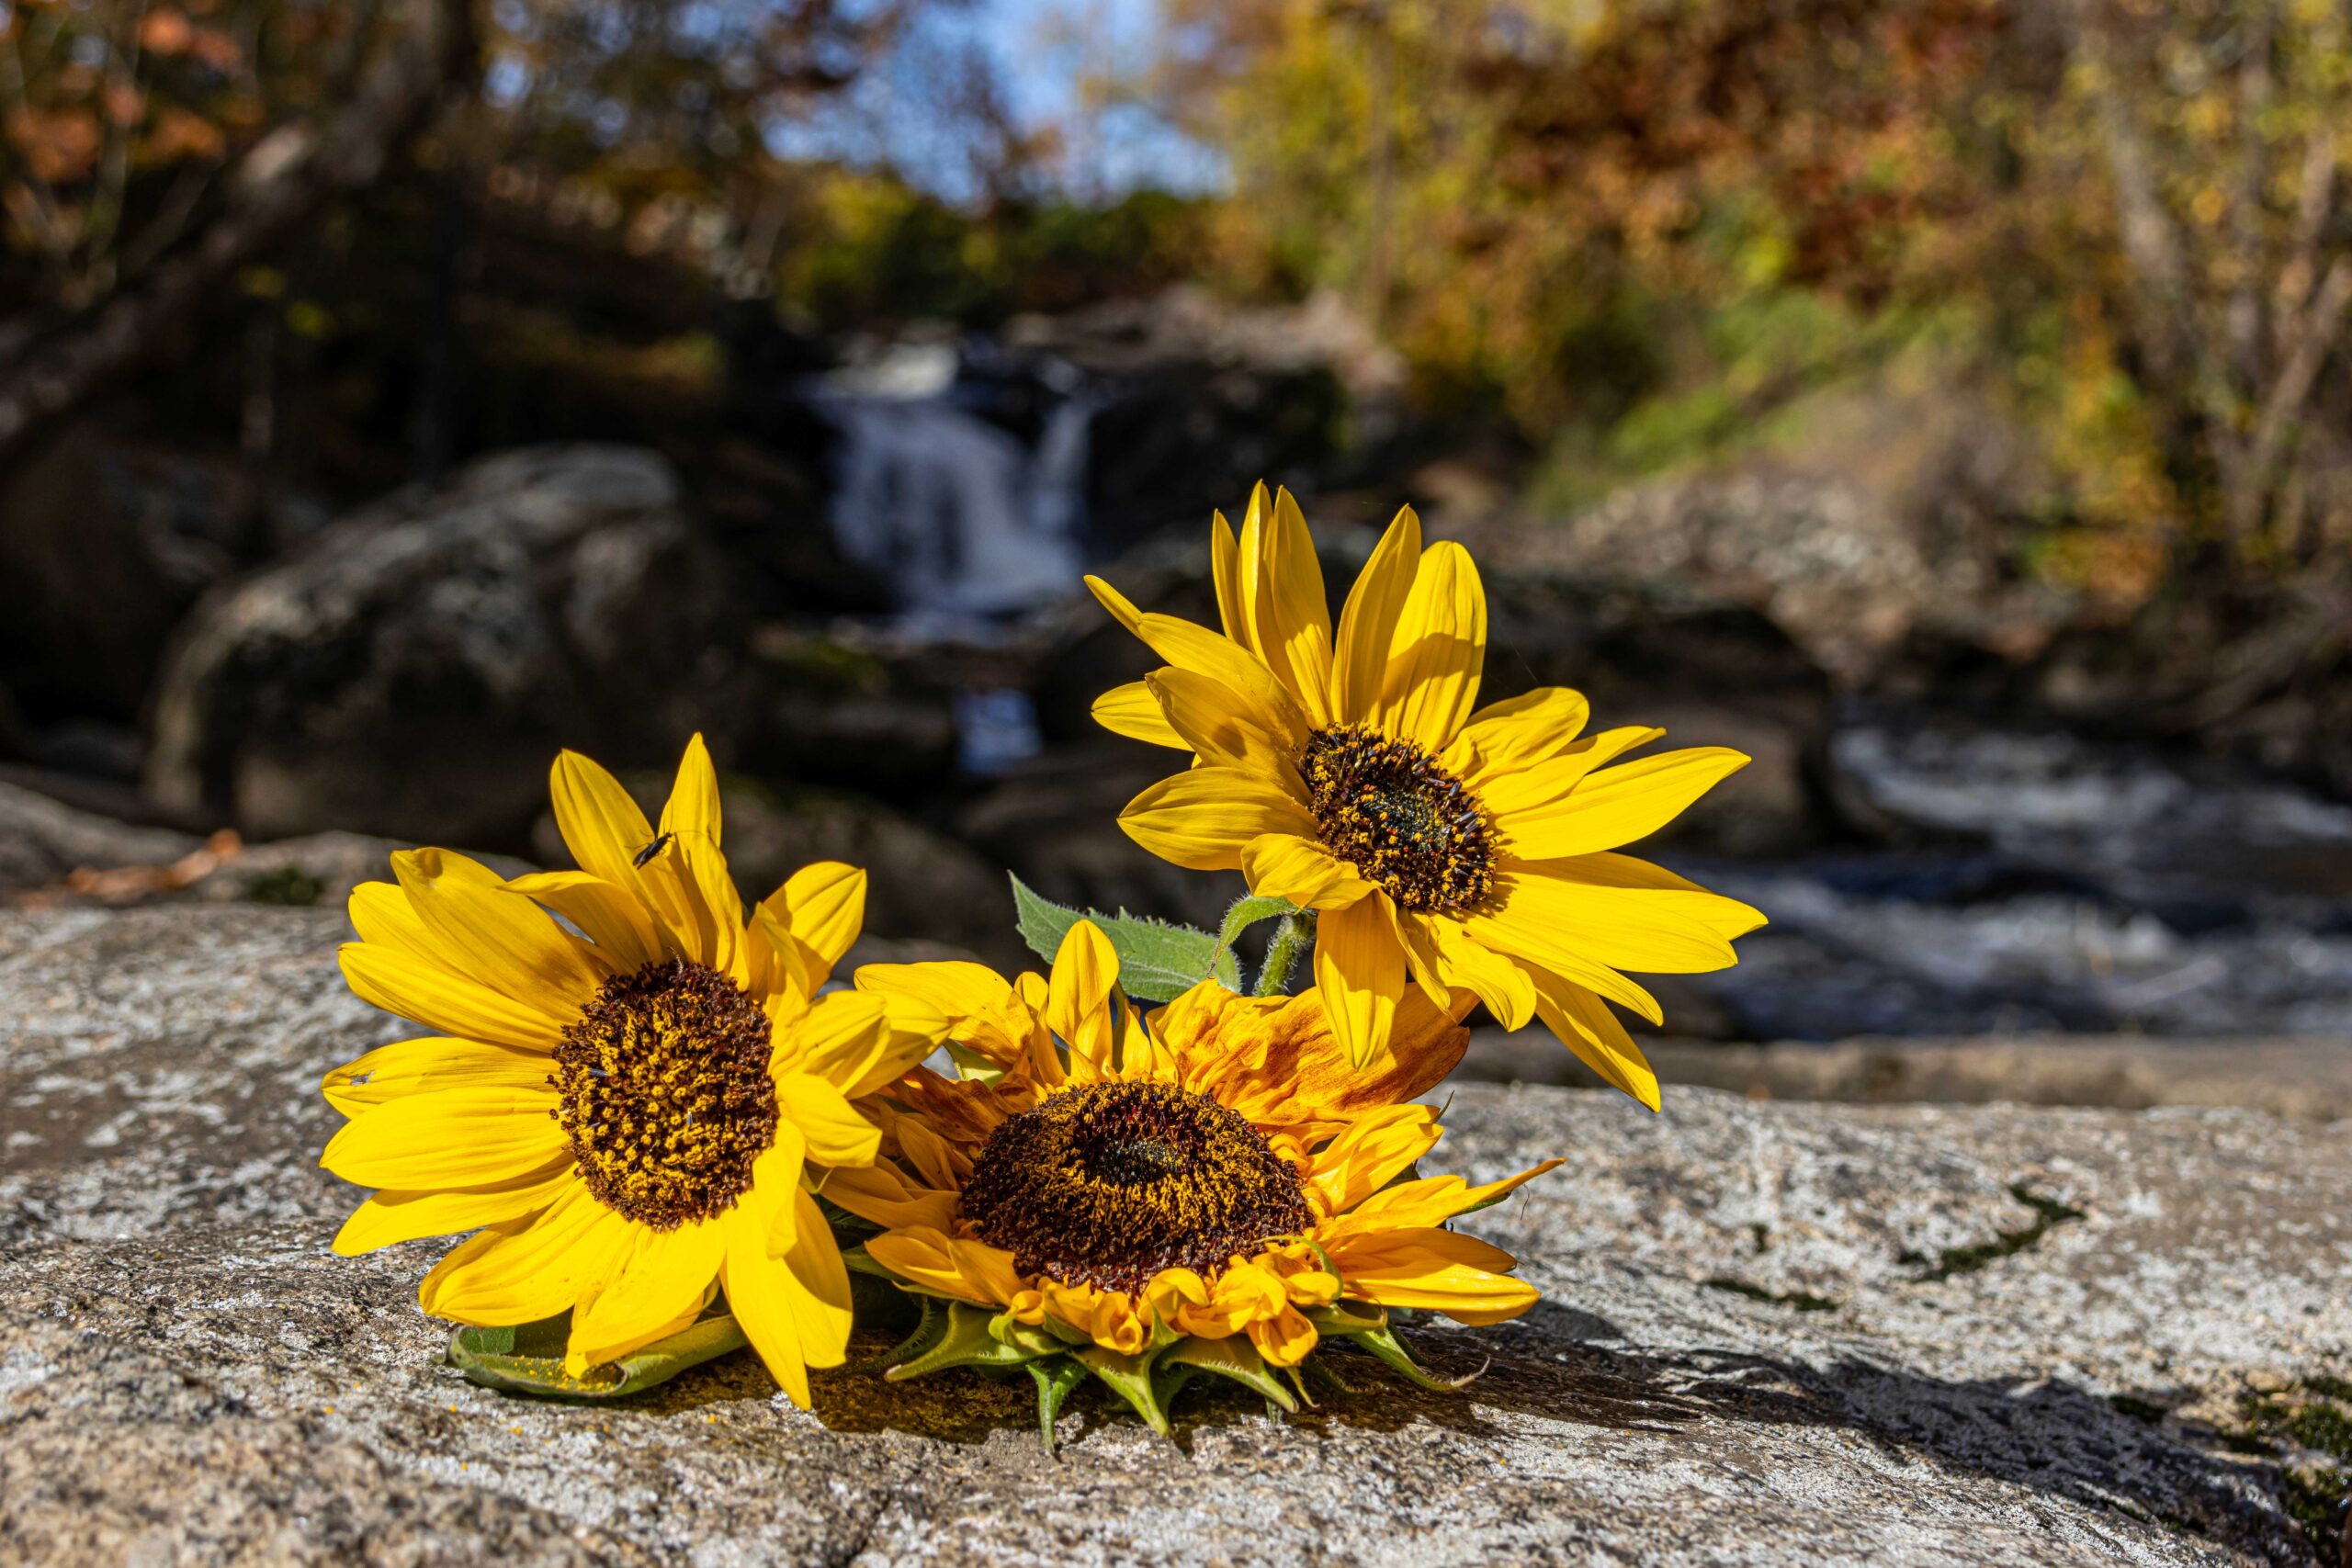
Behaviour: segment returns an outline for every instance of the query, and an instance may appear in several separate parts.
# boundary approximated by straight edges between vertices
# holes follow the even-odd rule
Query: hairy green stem
[[[1284,917],[1274,930],[1253,993],[1261,997],[1283,994],[1291,975],[1300,957],[1313,947],[1317,918],[1311,909]]]

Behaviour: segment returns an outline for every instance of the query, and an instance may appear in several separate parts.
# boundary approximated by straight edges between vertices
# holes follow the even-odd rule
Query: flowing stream
[[[1768,911],[1773,925],[1743,942],[1740,967],[1699,982],[1748,1038],[1833,1039],[1853,1035],[2128,1031],[2166,1035],[2352,1035],[2352,810],[2278,783],[2126,747],[1914,718],[1851,724],[1835,738],[1832,764],[1863,801],[1915,840],[1911,847],[1859,852],[1770,865],[1683,862],[1680,868]]]

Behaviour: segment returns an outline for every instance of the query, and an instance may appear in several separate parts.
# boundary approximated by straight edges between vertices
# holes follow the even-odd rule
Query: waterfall
[[[830,378],[814,400],[842,437],[830,523],[843,555],[887,581],[902,610],[919,618],[975,619],[1013,614],[1074,592],[1080,577],[1090,426],[1096,404],[1074,386],[1054,399],[1034,449],[974,411],[952,347],[919,345],[891,351],[868,367]]]

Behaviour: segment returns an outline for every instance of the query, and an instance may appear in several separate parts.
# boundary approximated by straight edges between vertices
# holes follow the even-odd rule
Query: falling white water
[[[818,400],[842,434],[841,456],[831,511],[831,526],[843,554],[888,581],[901,608],[920,617],[983,617],[1013,614],[1069,592],[1079,578],[1091,402],[1080,392],[1055,403],[1035,449],[958,404],[954,396],[954,351],[927,345],[893,352],[860,372],[831,378]]]

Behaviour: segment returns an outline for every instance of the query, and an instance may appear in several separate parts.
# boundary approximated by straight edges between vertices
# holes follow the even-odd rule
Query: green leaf
[[[719,1309],[674,1334],[613,1361],[590,1367],[577,1379],[564,1372],[564,1354],[570,1330],[570,1313],[525,1325],[492,1328],[460,1327],[451,1335],[447,1359],[472,1382],[504,1392],[574,1402],[603,1402],[623,1398],[661,1383],[693,1367],[744,1346],[749,1342],[733,1317]]]
[[[1089,1370],[1075,1359],[1065,1355],[1040,1359],[1026,1363],[1026,1370],[1037,1386],[1040,1431],[1049,1458],[1055,1454],[1054,1427],[1060,1412],[1070,1393],[1089,1375]]]
[[[1131,998],[1152,1002],[1169,1002],[1205,978],[1213,976],[1231,989],[1239,989],[1238,965],[1232,953],[1213,933],[1125,912],[1111,915],[1058,905],[1043,898],[1015,876],[1012,878],[1019,932],[1031,950],[1050,963],[1069,931],[1080,919],[1093,922],[1110,942],[1120,961],[1120,986]]]
[[[1238,1336],[1223,1338],[1187,1337],[1163,1358],[1168,1363],[1230,1379],[1249,1387],[1288,1412],[1295,1412],[1298,1404],[1246,1338]]]
[[[1385,1326],[1374,1330],[1352,1332],[1348,1337],[1419,1387],[1445,1393],[1458,1391],[1483,1372],[1484,1368],[1455,1380],[1446,1380],[1434,1377],[1420,1369],[1396,1336],[1393,1328]]]
[[[1169,1416],[1153,1376],[1155,1361],[1161,1352],[1155,1350],[1137,1355],[1126,1355],[1096,1346],[1078,1351],[1075,1358],[1139,1414],[1155,1433],[1164,1438],[1170,1435]]]
[[[957,1301],[944,1303],[945,1322],[935,1338],[917,1352],[889,1367],[885,1373],[887,1381],[904,1381],[936,1371],[960,1367],[1012,1369],[1037,1358],[1041,1351],[1004,1343],[990,1333],[991,1314],[985,1309]]]

